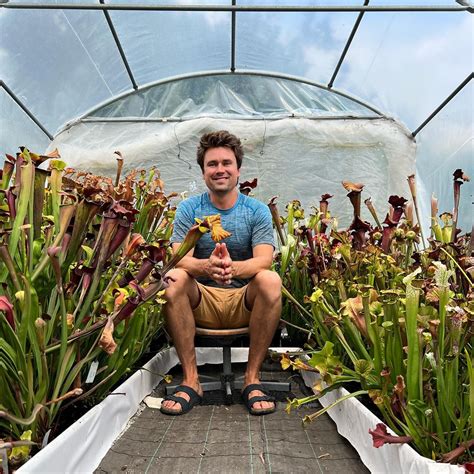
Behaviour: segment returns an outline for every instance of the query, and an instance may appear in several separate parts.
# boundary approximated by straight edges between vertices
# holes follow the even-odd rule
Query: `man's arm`
[[[271,267],[273,256],[273,246],[269,244],[257,244],[253,249],[253,256],[249,259],[241,261],[232,261],[226,249],[227,254],[224,258],[225,263],[228,258],[230,261],[230,275],[228,275],[228,279],[235,278],[249,279],[255,276],[260,271],[268,269]],[[224,265],[227,269],[229,265]]]
[[[230,284],[232,278],[237,278],[248,279],[254,277],[259,271],[268,269],[271,267],[273,256],[273,246],[269,244],[258,244],[253,249],[253,254],[252,258],[241,261],[234,261],[231,259],[225,244],[216,244],[216,247],[208,259],[198,259],[193,256],[193,248],[176,266],[185,270],[194,278],[203,277],[207,277],[221,284]],[[180,244],[174,243],[171,247],[175,253]]]
[[[219,283],[221,283],[220,279],[223,269],[222,260],[218,254],[219,253],[218,244],[208,259],[198,259],[193,256],[194,249],[191,249],[186,256],[181,259],[176,266],[185,270],[191,276],[195,278],[202,277],[206,277],[214,280]],[[173,253],[176,252],[180,245],[179,243],[173,243],[172,246]]]

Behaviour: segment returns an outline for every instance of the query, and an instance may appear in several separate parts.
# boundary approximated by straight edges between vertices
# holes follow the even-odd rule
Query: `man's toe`
[[[264,401],[257,401],[259,402],[255,402],[252,406],[253,409],[258,410],[264,410],[273,408],[275,406],[274,402]],[[263,396],[266,394],[258,390],[254,390],[256,391],[252,391],[249,395],[249,399],[256,396]]]

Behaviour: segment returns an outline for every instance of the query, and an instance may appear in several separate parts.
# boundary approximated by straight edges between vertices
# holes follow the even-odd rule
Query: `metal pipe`
[[[347,53],[363,17],[365,12],[360,12],[357,18],[353,28],[346,43],[342,53],[331,78],[328,84],[328,88],[332,88],[333,85],[340,68],[341,67]],[[364,0],[364,6],[368,5],[370,0]]]
[[[109,10],[103,10],[105,17],[111,32],[120,55],[125,67],[128,74],[134,90],[138,90],[138,86],[135,80],[129,64],[116,31],[112,20],[108,11]],[[99,0],[103,5],[105,0]]]
[[[231,66],[230,68],[231,72],[235,72],[235,59],[236,37],[236,12],[234,11],[232,12],[231,21]],[[235,6],[236,4],[236,0],[232,0],[232,5]]]
[[[188,12],[192,11],[211,12],[256,12],[458,12],[463,11],[474,12],[474,7],[466,5],[376,5],[369,6],[361,5],[351,5],[347,6],[337,5],[302,6],[232,5],[198,5],[120,4],[84,4],[62,3],[49,4],[33,3],[0,3],[0,8],[21,9],[26,9],[30,10],[35,9],[91,10],[136,11],[184,11]]]
[[[434,117],[454,98],[474,77],[474,73],[469,74],[465,80],[443,101],[428,117],[417,129],[412,132],[412,136],[415,137]]]
[[[50,140],[53,140],[53,136],[49,132],[24,104],[20,100],[8,86],[3,82],[5,81],[0,80],[0,85],[6,92],[14,101],[25,113],[45,134]]]
[[[371,120],[385,118],[378,115],[370,116],[354,116],[350,115],[330,116],[297,116],[290,114],[282,115],[284,114],[274,117],[268,117],[264,115],[256,116],[225,117],[226,120],[244,120],[248,121],[263,120],[268,122],[281,120],[286,118],[312,120],[345,120],[349,119],[354,120]],[[185,119],[178,117],[133,117],[125,118],[119,117],[87,118],[83,118],[73,123],[74,124],[79,122],[84,123],[168,123],[183,122],[187,120],[194,120],[202,117],[198,115],[189,119]],[[224,118],[221,116],[205,114],[205,118]]]
[[[222,347],[223,351],[223,375],[226,376],[232,375],[231,358],[231,346],[226,345]]]

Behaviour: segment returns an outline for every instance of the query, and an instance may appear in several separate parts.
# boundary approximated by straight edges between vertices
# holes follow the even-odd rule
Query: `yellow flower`
[[[225,238],[231,235],[231,234],[222,228],[219,214],[211,216],[207,216],[202,220],[195,217],[196,224],[190,228],[184,240],[178,248],[172,258],[166,265],[162,273],[165,274],[172,268],[193,248],[194,248],[198,241],[204,233],[211,231],[211,235],[214,240]]]
[[[289,368],[292,364],[291,360],[290,359],[287,354],[282,354],[281,361],[281,366],[283,370],[285,370]]]
[[[165,293],[165,290],[162,290],[158,292],[155,299],[155,302],[162,305],[167,303],[165,302],[167,302],[163,297]]]
[[[232,234],[224,229],[223,228],[221,222],[221,218],[220,213],[212,216],[208,216],[204,219],[207,219],[210,225],[211,231],[211,237],[215,242],[219,242],[224,239],[230,237]]]
[[[318,379],[312,387],[313,391],[317,394],[318,394],[322,391],[324,387],[323,388],[322,380],[320,379]]]
[[[320,289],[315,289],[310,298],[310,301],[314,303],[318,303],[323,295],[323,291]]]
[[[312,367],[305,363],[300,359],[296,359],[296,361],[292,364],[295,371],[296,370],[310,370],[310,372],[313,368]]]

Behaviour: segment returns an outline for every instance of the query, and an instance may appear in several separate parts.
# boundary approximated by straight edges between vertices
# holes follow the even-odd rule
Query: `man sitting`
[[[251,414],[258,415],[272,413],[276,407],[275,401],[265,393],[259,379],[260,368],[279,322],[281,309],[281,280],[278,274],[270,270],[274,246],[273,232],[271,215],[267,206],[257,200],[239,193],[237,187],[243,155],[240,139],[226,131],[218,131],[202,135],[197,152],[197,162],[201,168],[208,191],[200,195],[191,197],[180,203],[175,216],[174,231],[171,239],[173,251],[177,249],[196,219],[220,213],[223,228],[232,233],[225,243],[214,244],[208,233],[204,235],[193,250],[179,262],[176,268],[169,272],[170,284],[165,293],[166,303],[164,307],[166,319],[183,371],[183,381],[174,394],[164,398],[161,408],[162,413],[170,415],[180,415],[189,411],[193,406],[201,401],[202,391],[198,377],[194,339],[196,326],[215,329],[224,328],[229,329],[249,326],[250,345],[242,395]]]

